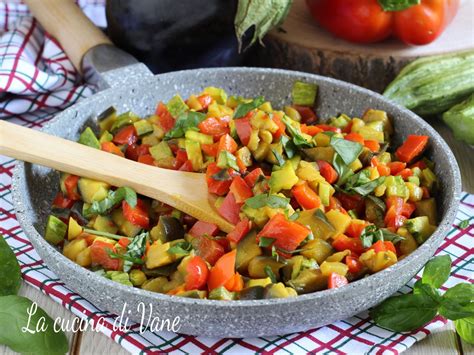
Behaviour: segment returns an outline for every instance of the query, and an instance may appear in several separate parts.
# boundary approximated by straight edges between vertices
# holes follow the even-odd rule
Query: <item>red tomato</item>
[[[209,273],[209,271],[206,262],[202,258],[198,256],[193,256],[188,262],[186,266],[185,286],[185,290],[189,290],[202,289],[206,285]]]
[[[207,155],[212,157],[216,157],[217,155],[219,143],[217,142],[218,143],[208,144],[201,144],[201,148],[203,152]]]
[[[210,105],[212,101],[212,97],[208,94],[205,94],[201,95],[197,98],[202,107],[202,111],[203,110],[207,109],[209,105]]]
[[[348,267],[349,272],[353,274],[357,274],[358,273],[363,269],[363,264],[357,259],[359,258],[349,255],[345,257],[345,262]]]
[[[271,238],[275,239],[274,246],[290,252],[296,249],[300,244],[311,232],[308,228],[296,222],[290,221],[282,214],[276,214],[267,222],[261,231],[257,234],[257,241],[258,243],[261,237]]]
[[[107,270],[118,270],[120,265],[120,259],[115,259],[109,256],[109,252],[117,252],[113,244],[98,240],[93,242],[93,243],[90,247],[90,251],[92,263],[100,265]]]
[[[215,240],[210,237],[204,236],[199,236],[192,239],[191,243],[197,255],[201,257],[211,265],[214,265],[219,258],[224,254],[224,247]]]
[[[331,289],[338,288],[340,287],[348,284],[348,282],[347,278],[334,272],[332,272],[329,274],[328,281],[328,288]]]
[[[391,162],[386,165],[390,168],[390,174],[392,175],[396,175],[406,167],[406,163],[402,162]]]
[[[365,207],[365,200],[362,196],[358,195],[353,195],[347,194],[343,192],[338,192],[335,196],[340,202],[343,208],[347,210],[354,210],[360,215],[364,213]]]
[[[250,118],[246,117],[243,118],[234,120],[235,127],[240,140],[243,145],[248,145],[250,138],[252,130],[252,128],[250,122]]]
[[[301,123],[309,125],[311,125],[317,122],[317,117],[315,113],[312,108],[306,106],[302,106],[294,105],[292,107],[296,110],[298,111],[301,116]]]
[[[155,161],[153,157],[149,154],[145,154],[147,155],[142,155],[138,157],[138,162],[141,163],[153,166],[155,166]]]
[[[125,156],[129,159],[136,161],[138,161],[138,158],[143,155],[149,155],[149,151],[150,145],[144,144],[140,145],[134,144],[132,145],[127,145],[126,151],[125,152]]]
[[[124,145],[126,144],[131,145],[135,144],[138,140],[138,138],[136,130],[134,126],[133,125],[129,125],[120,129],[115,135],[113,139],[113,143],[120,145]]]
[[[240,221],[236,225],[234,230],[227,234],[227,239],[231,242],[237,244],[243,238],[247,235],[250,230],[251,226],[250,221],[246,218],[245,218]]]
[[[352,238],[359,238],[362,233],[362,232],[368,224],[367,222],[363,221],[356,220],[352,220],[345,232],[346,235]]]
[[[224,285],[234,276],[235,272],[236,251],[235,249],[230,252],[221,256],[214,266],[211,268],[208,280],[208,286],[209,290],[211,290]]]
[[[218,148],[218,152],[223,151],[227,151],[234,154],[238,147],[237,143],[235,141],[229,134],[225,134],[220,138]]]
[[[195,237],[207,235],[210,236],[214,236],[218,233],[219,229],[217,225],[210,223],[202,221],[197,221],[190,230],[189,234]]]
[[[135,225],[137,225],[145,229],[149,228],[149,219],[147,210],[145,205],[143,201],[137,198],[137,204],[134,208],[129,205],[125,200],[122,203],[123,214],[126,220]]]
[[[252,190],[250,188],[242,177],[238,176],[235,176],[230,186],[230,190],[233,194],[237,203],[242,203],[249,198],[253,196]]]
[[[242,203],[237,203],[233,193],[229,192],[225,198],[222,204],[219,208],[218,211],[221,216],[231,223],[235,225],[239,222],[239,217],[240,209],[242,205]]]

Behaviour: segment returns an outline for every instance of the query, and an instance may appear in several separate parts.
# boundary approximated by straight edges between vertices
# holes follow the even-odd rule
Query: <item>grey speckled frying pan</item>
[[[169,100],[177,91],[185,97],[210,85],[224,88],[229,93],[250,97],[262,95],[276,105],[284,105],[290,102],[289,94],[295,80],[302,80],[319,85],[317,112],[323,118],[343,112],[351,116],[360,116],[368,107],[387,111],[395,126],[394,145],[400,144],[408,134],[424,134],[430,136],[428,155],[436,164],[435,171],[440,181],[440,190],[437,196],[440,224],[436,232],[413,253],[396,264],[378,273],[340,288],[303,295],[295,298],[248,301],[221,301],[190,299],[160,294],[124,286],[97,275],[71,262],[42,237],[51,202],[58,186],[58,174],[44,167],[18,162],[13,176],[13,200],[19,222],[37,251],[47,264],[67,285],[100,308],[120,314],[124,305],[131,311],[130,319],[140,321],[139,304],[153,305],[152,316],[162,319],[180,317],[180,332],[187,334],[226,337],[242,337],[284,334],[324,325],[353,315],[377,304],[392,294],[414,276],[438,248],[453,222],[458,205],[461,184],[459,170],[452,152],[436,131],[416,115],[388,101],[378,94],[343,82],[305,73],[269,69],[239,68],[206,69],[177,72],[153,76],[143,65],[134,63],[133,59],[107,44],[96,46],[87,52],[85,60],[99,77],[102,91],[59,114],[43,131],[75,141],[84,125],[96,125],[95,116],[113,104],[120,111],[132,110],[141,116],[152,113],[158,100]],[[128,64],[121,68],[109,69],[110,62]]]

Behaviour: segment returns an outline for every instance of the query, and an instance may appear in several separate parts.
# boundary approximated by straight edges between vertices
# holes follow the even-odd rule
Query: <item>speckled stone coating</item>
[[[130,109],[140,115],[151,114],[159,100],[169,100],[176,92],[185,97],[210,85],[224,88],[228,93],[249,97],[263,95],[276,107],[290,103],[290,91],[295,80],[317,83],[319,87],[317,107],[317,115],[323,119],[342,112],[352,116],[361,116],[368,107],[387,111],[393,121],[395,129],[393,144],[398,146],[408,134],[424,134],[430,136],[429,157],[436,162],[435,172],[439,178],[441,190],[436,195],[441,222],[436,232],[412,254],[396,264],[376,274],[338,289],[328,290],[286,299],[224,302],[220,301],[189,299],[164,295],[122,285],[97,275],[71,262],[42,238],[46,219],[50,211],[50,204],[58,188],[58,174],[46,168],[18,162],[13,179],[13,198],[19,222],[40,255],[46,263],[67,285],[100,308],[120,314],[125,302],[132,311],[130,318],[140,322],[140,314],[134,312],[140,302],[153,305],[153,316],[164,318],[180,317],[180,332],[187,334],[226,337],[249,337],[290,333],[324,325],[353,315],[377,304],[392,294],[413,277],[434,253],[448,231],[457,211],[461,186],[460,174],[455,158],[447,145],[434,129],[413,113],[394,104],[377,94],[353,85],[319,76],[282,70],[245,68],[227,68],[185,71],[164,74],[154,77],[143,74],[134,79],[127,79],[117,71],[114,77],[122,79],[118,87],[100,92],[61,113],[43,131],[74,140],[86,125],[96,126],[95,116],[111,105],[115,106],[120,113]]]

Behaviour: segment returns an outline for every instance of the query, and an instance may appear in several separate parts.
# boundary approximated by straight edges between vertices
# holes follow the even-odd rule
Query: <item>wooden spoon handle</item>
[[[24,161],[49,167],[59,171],[106,182],[111,185],[119,187],[126,186],[130,187],[140,194],[156,199],[204,221],[217,224],[222,230],[228,232],[232,230],[234,226],[219,216],[209,202],[206,180],[204,174],[190,173],[163,169],[143,164],[96,149],[61,138],[0,120],[0,154]]]
[[[47,31],[58,40],[75,67],[78,71],[82,72],[82,59],[89,49],[100,44],[112,44],[109,38],[91,22],[74,2],[73,0],[24,0],[35,17]]]

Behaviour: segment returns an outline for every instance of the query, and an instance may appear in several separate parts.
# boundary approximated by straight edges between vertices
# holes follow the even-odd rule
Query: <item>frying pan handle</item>
[[[48,32],[59,41],[68,56],[77,70],[82,71],[82,60],[85,54],[92,48],[98,45],[105,44],[113,45],[110,39],[87,18],[78,6],[71,0],[25,0],[31,12],[44,28]]]

